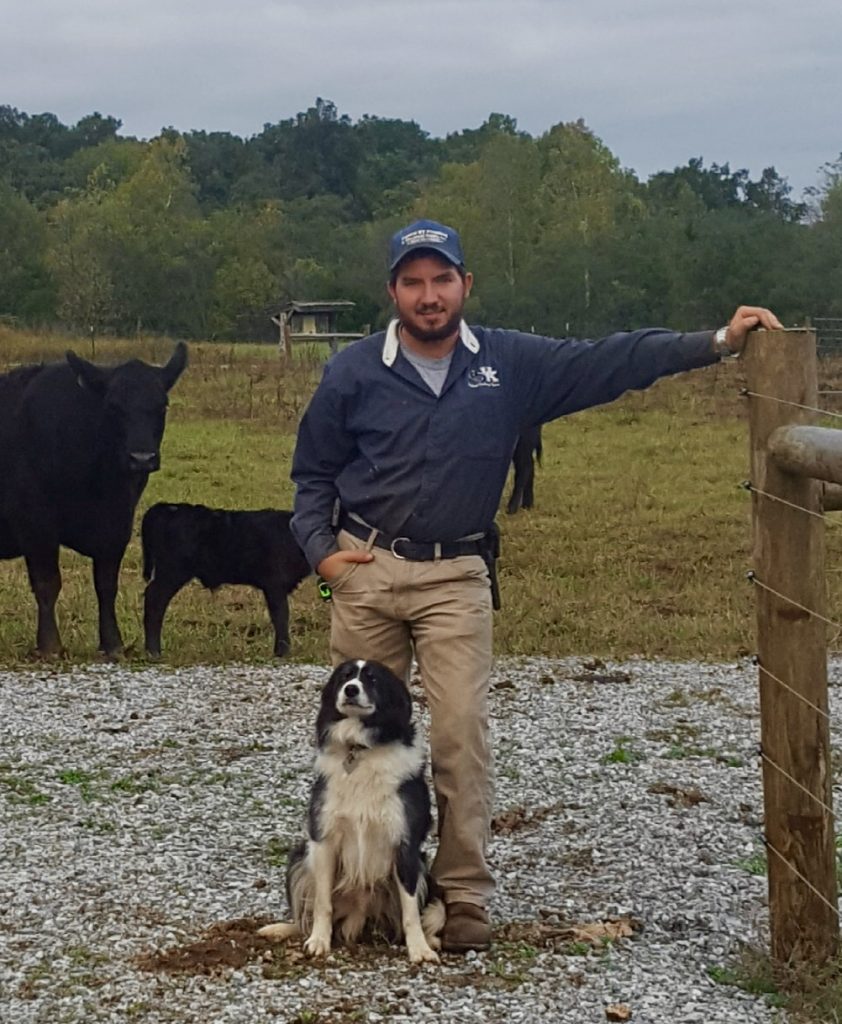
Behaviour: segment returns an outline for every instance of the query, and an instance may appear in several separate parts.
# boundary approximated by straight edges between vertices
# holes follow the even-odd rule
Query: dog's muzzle
[[[340,711],[356,711],[364,713],[368,713],[372,710],[372,706],[366,695],[362,686],[357,681],[349,681],[340,689],[338,697],[337,706]]]

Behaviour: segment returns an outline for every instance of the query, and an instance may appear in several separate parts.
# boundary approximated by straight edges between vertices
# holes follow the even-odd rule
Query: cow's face
[[[160,468],[160,445],[164,430],[169,391],[186,366],[186,345],[179,343],[172,357],[164,367],[151,366],[138,360],[132,360],[113,368],[98,367],[68,352],[66,358],[77,374],[78,383],[101,398],[103,410],[102,428],[105,441],[124,469],[132,473],[147,474]]]

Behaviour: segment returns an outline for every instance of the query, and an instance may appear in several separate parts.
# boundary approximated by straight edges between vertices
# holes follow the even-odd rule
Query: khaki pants
[[[331,659],[334,665],[346,659],[368,659],[382,662],[408,682],[413,651],[417,660],[430,711],[431,770],[437,803],[439,844],[431,871],[447,902],[463,901],[486,906],[495,886],[485,859],[492,807],[488,709],[488,692],[492,658],[492,610],[488,571],[479,555],[423,562],[404,560],[340,530],[337,542],[342,549],[371,549],[375,559],[370,563],[354,563],[332,583]]]

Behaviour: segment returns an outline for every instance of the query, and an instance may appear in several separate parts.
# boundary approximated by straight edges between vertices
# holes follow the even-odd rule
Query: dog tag
[[[351,745],[343,761],[343,765],[347,773],[351,772],[358,766],[360,752],[368,748],[362,745]]]

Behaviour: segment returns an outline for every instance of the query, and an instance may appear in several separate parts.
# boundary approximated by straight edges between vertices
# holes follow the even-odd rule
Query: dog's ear
[[[369,725],[377,728],[380,742],[391,742],[397,740],[409,745],[414,741],[415,729],[412,723],[412,703],[408,689],[404,682],[383,664],[371,661],[366,663],[363,673],[364,680],[367,676],[376,692],[376,711]]]
[[[328,729],[331,724],[340,720],[341,716],[335,707],[339,688],[352,674],[352,669],[355,663],[350,661],[346,661],[337,666],[332,672],[328,680],[322,689],[320,707],[316,723],[316,740],[318,747],[322,747],[326,742]]]

